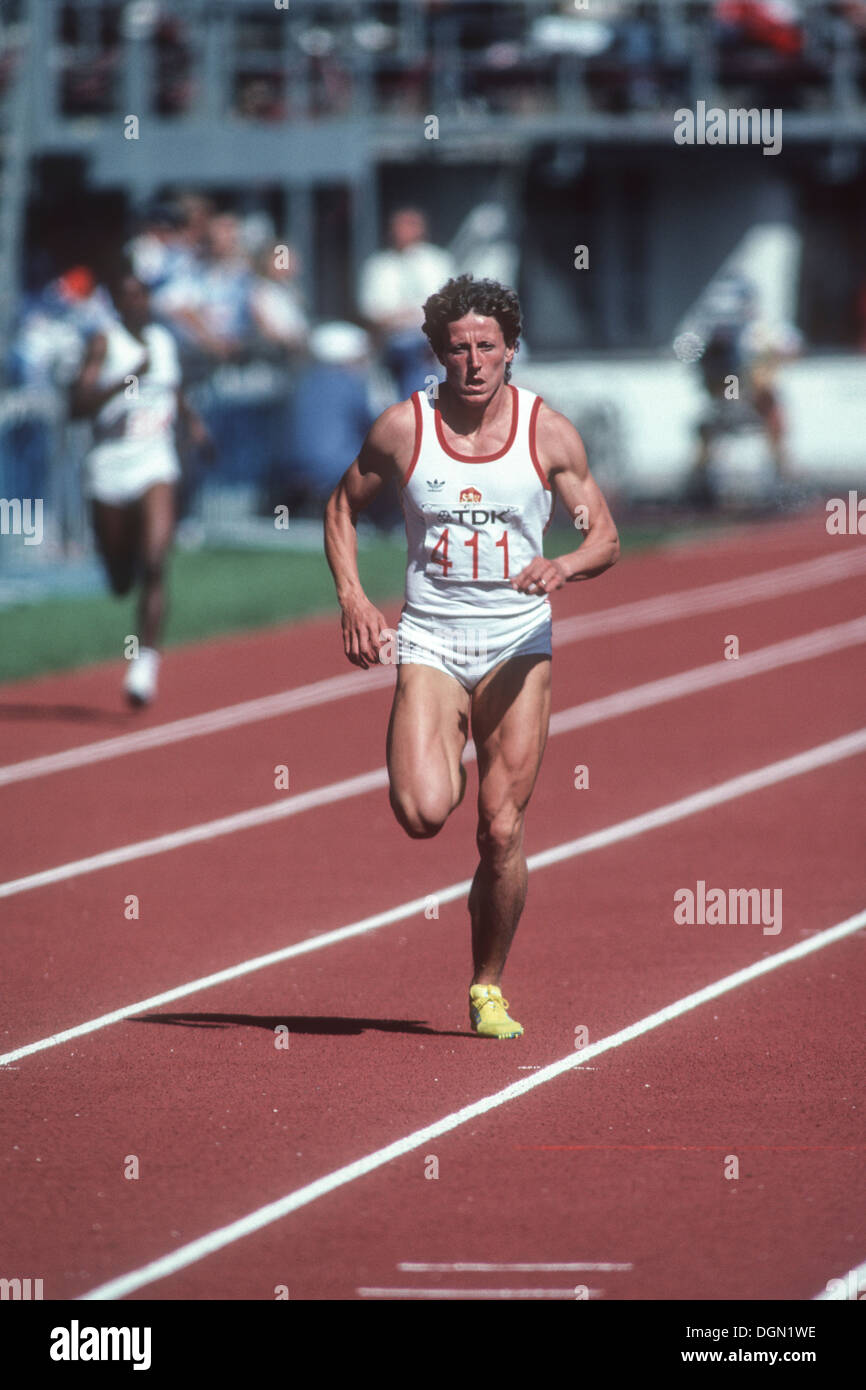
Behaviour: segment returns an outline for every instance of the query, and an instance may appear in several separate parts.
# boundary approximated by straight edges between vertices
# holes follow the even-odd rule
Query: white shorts
[[[405,606],[397,628],[397,664],[423,664],[445,671],[471,692],[487,673],[504,661],[518,656],[539,655],[550,657],[552,653],[552,619],[549,607],[544,611],[540,622],[536,610],[528,620],[523,617],[490,619],[485,623],[482,614],[474,628],[464,624],[447,624],[407,613]]]
[[[156,483],[175,483],[182,477],[176,450],[165,445],[139,449],[133,457],[116,456],[108,447],[96,447],[84,459],[82,483],[85,497],[111,505],[124,506],[136,501]]]

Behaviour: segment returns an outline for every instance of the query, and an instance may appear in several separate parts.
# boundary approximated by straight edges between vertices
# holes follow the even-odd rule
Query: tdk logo
[[[436,512],[437,521],[446,523],[476,526],[491,524],[507,525],[513,513],[513,509],[509,507],[498,509],[493,508],[489,509],[467,507],[456,509],[452,511],[442,509]]]

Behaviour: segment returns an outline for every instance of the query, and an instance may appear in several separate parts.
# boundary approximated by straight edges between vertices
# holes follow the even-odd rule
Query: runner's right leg
[[[470,695],[458,680],[437,668],[416,663],[404,663],[397,667],[397,683],[388,731],[387,750],[391,804],[398,822],[412,838],[429,838],[438,833],[448,816],[461,801],[466,785],[466,771],[460,762],[469,732]]]

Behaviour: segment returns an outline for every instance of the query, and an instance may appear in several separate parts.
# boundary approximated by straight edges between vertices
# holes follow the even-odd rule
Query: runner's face
[[[149,294],[146,286],[135,278],[130,276],[124,279],[121,288],[118,308],[123,321],[134,330],[138,330],[147,325],[150,320],[150,311]]]
[[[502,331],[497,319],[471,313],[447,325],[445,346],[441,358],[450,388],[465,401],[487,399],[503,383],[506,365],[514,358],[514,347],[507,348]]]

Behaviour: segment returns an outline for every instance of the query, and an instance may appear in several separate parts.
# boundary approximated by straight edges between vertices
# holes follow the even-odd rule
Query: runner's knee
[[[432,838],[440,831],[452,808],[448,800],[431,796],[420,798],[396,795],[392,790],[390,801],[396,818],[401,826],[411,838],[420,839]]]
[[[507,807],[490,816],[480,815],[476,838],[477,846],[482,859],[495,861],[508,858],[519,848],[522,840],[523,813],[515,807]]]
[[[108,573],[109,584],[113,595],[120,597],[127,595],[133,588],[135,580],[134,570],[130,565],[123,568],[109,568]]]
[[[146,554],[143,559],[142,566],[142,579],[145,586],[151,587],[158,584],[162,581],[165,567],[165,555],[162,551],[151,554]]]

